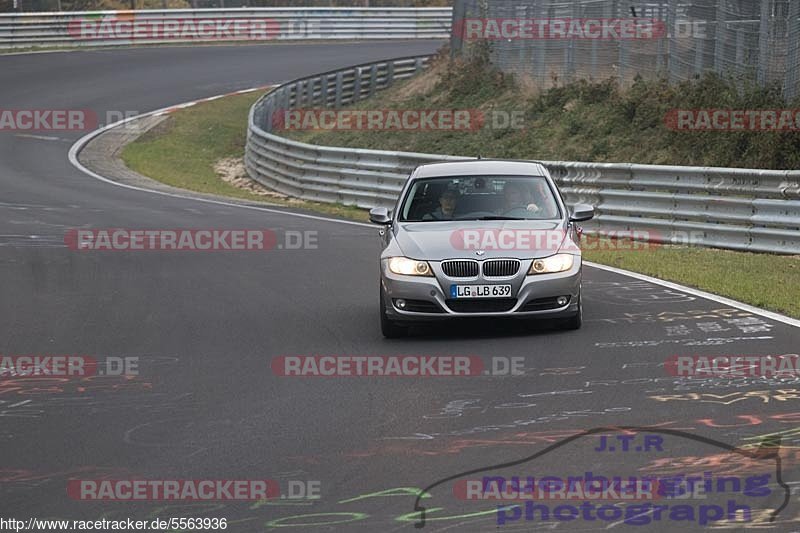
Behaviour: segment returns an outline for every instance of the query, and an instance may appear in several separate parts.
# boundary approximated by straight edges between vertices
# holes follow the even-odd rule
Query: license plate
[[[451,285],[450,292],[451,299],[470,298],[504,298],[511,297],[512,287],[509,283],[508,285]]]

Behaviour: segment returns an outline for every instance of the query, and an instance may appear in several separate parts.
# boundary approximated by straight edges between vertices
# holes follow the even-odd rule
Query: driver
[[[446,189],[439,198],[439,207],[432,212],[424,216],[422,220],[452,220],[457,206],[460,195],[456,189]]]
[[[503,191],[504,199],[503,204],[499,211],[501,214],[520,209],[532,212],[540,211],[540,207],[532,201],[532,196],[530,191],[526,185],[522,183],[514,181],[510,181],[506,183]]]

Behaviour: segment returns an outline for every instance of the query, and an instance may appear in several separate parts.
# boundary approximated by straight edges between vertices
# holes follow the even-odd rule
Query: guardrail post
[[[294,107],[298,108],[303,106],[303,83],[304,82],[300,81],[294,84]]]
[[[354,77],[353,90],[352,103],[358,102],[361,98],[361,80],[362,74],[361,67],[356,67],[354,70]]]
[[[377,77],[377,65],[373,64],[370,70],[369,91],[368,95],[370,97],[374,96]]]
[[[267,108],[267,124],[271,132],[275,123],[275,113],[280,113],[280,110],[275,108],[275,103],[270,101],[270,105]],[[284,124],[286,116],[285,112],[283,117],[279,117],[280,120],[280,124]]]
[[[316,103],[315,93],[315,89],[316,81],[320,78],[311,78],[306,81],[305,86],[305,97],[306,107],[313,107]]]
[[[301,81],[296,84],[296,90],[295,92],[296,96],[296,107],[300,108],[305,107],[305,81]]]
[[[306,91],[307,81],[300,81],[297,85],[297,107],[301,108],[307,106]]]
[[[290,98],[290,92],[287,88],[283,88],[281,92],[282,92],[281,98],[283,105],[284,110],[289,110],[291,105]]]
[[[414,74],[418,74],[420,71],[424,69],[424,60],[422,57],[418,57],[415,61],[415,70]]]
[[[320,96],[322,104],[322,107],[328,107],[328,75],[326,74],[321,77]]]
[[[274,123],[274,117],[275,109],[274,102],[270,100],[267,105],[265,110],[265,117],[263,121],[265,125],[265,131],[272,131]]]
[[[343,74],[341,70],[336,73],[335,96],[335,107],[339,109],[342,105],[343,78]]]
[[[394,75],[395,65],[394,61],[389,61],[387,64],[387,73],[386,86],[391,85],[394,81]]]

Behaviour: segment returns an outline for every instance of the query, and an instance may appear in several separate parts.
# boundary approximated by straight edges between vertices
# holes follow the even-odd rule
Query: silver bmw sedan
[[[547,169],[541,163],[520,161],[472,160],[421,165],[410,175],[393,212],[383,207],[370,210],[370,221],[382,226],[383,250],[381,256],[380,319],[383,336],[393,338],[407,335],[409,326],[417,322],[463,317],[501,317],[558,319],[566,329],[579,329],[582,322],[581,284],[582,263],[577,223],[591,219],[595,212],[591,206],[579,204],[568,210]]]

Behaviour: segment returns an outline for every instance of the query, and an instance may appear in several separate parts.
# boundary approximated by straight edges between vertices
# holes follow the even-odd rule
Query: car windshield
[[[470,220],[506,220],[527,219],[538,220],[560,218],[560,213],[554,192],[549,185],[546,178],[539,176],[469,176],[419,179],[410,187],[401,207],[400,221],[407,222]]]

